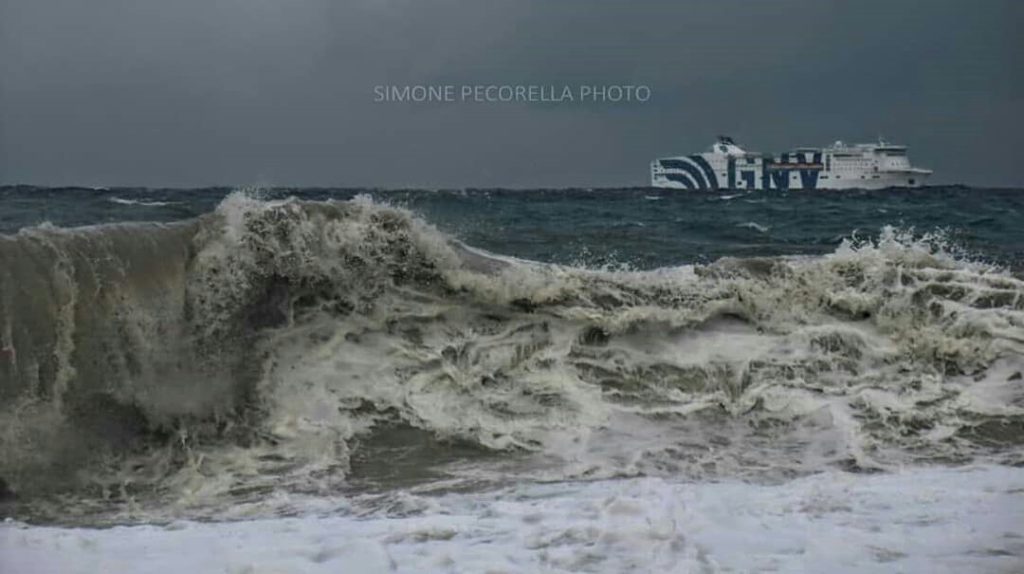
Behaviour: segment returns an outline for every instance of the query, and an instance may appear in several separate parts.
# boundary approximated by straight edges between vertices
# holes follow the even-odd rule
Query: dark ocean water
[[[220,517],[235,507],[252,514],[289,514],[296,499],[356,492],[386,493],[484,489],[510,483],[652,476],[681,480],[737,479],[772,483],[819,472],[879,473],[916,465],[1024,465],[1024,190],[939,187],[913,190],[703,194],[649,189],[406,191],[358,190],[169,190],[0,187],[0,496],[13,516],[39,522],[101,523]]]
[[[876,236],[885,225],[922,233],[943,233],[953,243],[977,255],[1018,268],[1024,263],[1024,189],[982,189],[957,186],[873,191],[755,192],[690,193],[645,188],[582,190],[465,190],[455,191],[339,189],[263,189],[257,193],[266,198],[296,197],[304,200],[347,199],[363,194],[393,205],[407,207],[446,232],[471,245],[494,252],[538,261],[595,265],[618,263],[646,269],[714,260],[725,255],[738,257],[827,253],[851,235]],[[11,233],[20,228],[46,222],[65,227],[127,221],[175,221],[211,212],[232,189],[224,188],[177,190],[0,187],[0,233]]]

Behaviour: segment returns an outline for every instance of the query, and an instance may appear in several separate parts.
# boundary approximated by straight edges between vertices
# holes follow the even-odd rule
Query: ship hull
[[[911,166],[906,156],[906,148],[885,143],[845,145],[839,142],[827,148],[801,148],[775,156],[745,151],[727,138],[715,145],[706,153],[658,159],[650,164],[652,187],[686,190],[810,190],[881,189],[899,187],[919,187],[925,184],[932,171]]]
[[[880,176],[876,178],[859,178],[820,180],[813,186],[804,187],[800,182],[794,182],[781,190],[847,190],[854,189],[875,190],[893,188],[912,188],[921,187],[927,184],[930,174],[900,174],[888,176]],[[759,185],[750,186],[741,184],[740,185],[708,186],[688,185],[680,181],[663,178],[652,178],[651,186],[655,188],[698,191],[703,190],[709,191],[726,190],[738,191],[770,189],[781,189],[770,185],[766,187]]]

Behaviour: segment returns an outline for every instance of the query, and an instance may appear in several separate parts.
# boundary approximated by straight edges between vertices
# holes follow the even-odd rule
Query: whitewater
[[[418,211],[362,195],[349,199],[267,198],[236,191],[197,215],[75,226],[28,224],[0,237],[0,473],[3,491],[0,566],[3,572],[179,571],[280,572],[793,571],[1014,572],[1024,564],[1024,283],[1017,267],[966,251],[946,234],[884,225],[876,234],[848,233],[822,252],[742,253],[647,269],[621,264],[559,263],[510,254],[441,229]],[[136,197],[114,189],[109,209],[181,209],[188,198]],[[725,234],[748,233],[760,242],[786,224],[752,217],[746,206],[739,222],[722,222]],[[645,224],[620,232],[664,242]]]

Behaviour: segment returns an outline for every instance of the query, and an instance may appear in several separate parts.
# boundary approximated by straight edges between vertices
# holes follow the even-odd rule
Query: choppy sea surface
[[[85,571],[115,558],[125,567],[160,554],[164,568],[307,571],[503,571],[1015,571],[1024,561],[1024,190],[936,187],[911,190],[725,193],[707,194],[647,189],[543,190],[117,189],[43,188],[0,187],[0,515],[0,563],[18,571]],[[226,535],[250,552],[227,554],[210,541]],[[214,562],[191,564],[205,551]]]

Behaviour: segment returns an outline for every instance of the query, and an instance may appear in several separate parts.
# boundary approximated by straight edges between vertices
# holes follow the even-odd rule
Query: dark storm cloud
[[[142,1],[0,0],[0,183],[147,185],[260,184],[382,186],[597,186],[645,184],[651,157],[701,150],[719,133],[730,133],[753,148],[767,150],[885,136],[910,145],[914,162],[936,169],[938,181],[1020,186],[1017,159],[1024,148],[1021,11],[1016,1],[859,1],[610,1],[214,0]],[[654,91],[650,102],[630,105],[474,104],[374,104],[372,87],[379,84],[480,84],[647,84]]]

